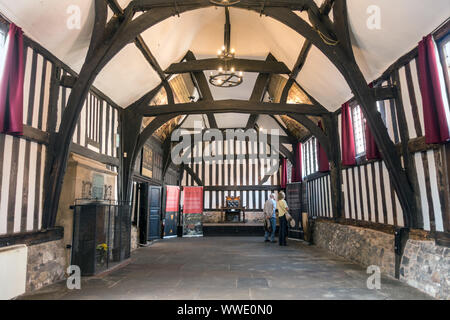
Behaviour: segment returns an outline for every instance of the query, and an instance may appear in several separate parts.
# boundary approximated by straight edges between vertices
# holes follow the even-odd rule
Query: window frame
[[[365,124],[366,126],[365,119],[364,114],[363,114],[361,106],[355,101],[350,106],[352,121],[354,144],[355,142],[355,156],[357,160],[360,159],[365,158],[367,149],[365,133]],[[357,152],[357,141],[356,139],[357,135],[355,118],[354,113],[356,108],[359,108],[360,117],[361,125],[360,123],[361,129],[361,134],[363,142],[363,146],[364,148],[363,152]]]
[[[449,53],[448,62],[446,57],[444,47],[448,44],[450,47],[450,31],[446,31],[448,32],[438,39],[436,39],[436,44],[439,56],[440,63],[443,69],[446,90],[447,92],[447,99],[449,99],[450,100],[450,80],[449,69],[448,65],[450,65],[450,51]]]
[[[317,139],[313,136],[302,143],[303,165],[303,178],[306,178],[318,172],[319,170],[318,160],[318,156]]]
[[[5,67],[1,64],[4,62],[4,56],[3,56],[5,52],[4,51],[9,30],[9,25],[7,25],[3,23],[0,22],[0,75],[3,71],[3,67]]]

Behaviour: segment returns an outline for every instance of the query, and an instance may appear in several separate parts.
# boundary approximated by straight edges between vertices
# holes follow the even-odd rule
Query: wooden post
[[[341,158],[339,136],[337,114],[331,114],[333,115],[323,117],[324,125],[327,135],[330,140],[330,145],[332,158],[329,158],[330,164],[330,176],[331,190],[333,211],[333,215],[335,219],[340,219],[342,216],[342,171]]]

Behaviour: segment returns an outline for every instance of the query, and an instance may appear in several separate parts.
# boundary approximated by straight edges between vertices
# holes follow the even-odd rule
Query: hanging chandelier
[[[221,62],[220,66],[216,72],[211,72],[209,82],[216,87],[227,88],[239,86],[243,81],[243,72],[237,72],[232,64],[235,57],[235,49],[231,48],[230,43],[231,27],[228,7],[225,7],[226,18],[225,31],[225,43],[222,48],[218,50],[218,57]],[[225,1],[230,3],[234,1]]]
[[[211,3],[218,6],[222,6],[226,7],[234,5],[240,2],[240,0],[209,0],[210,2]]]

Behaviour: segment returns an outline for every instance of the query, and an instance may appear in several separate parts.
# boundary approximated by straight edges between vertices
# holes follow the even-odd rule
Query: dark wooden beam
[[[278,185],[255,185],[253,186],[204,186],[204,191],[268,191],[279,190],[282,188]]]
[[[309,53],[312,47],[312,43],[309,39],[305,39],[305,41],[298,57],[295,65],[283,90],[280,100],[280,102],[285,103],[287,100],[289,92],[295,82],[295,80],[305,64]],[[321,14],[325,15],[329,14],[333,6],[334,0],[325,0],[319,10]]]
[[[119,159],[98,153],[80,145],[73,143],[71,143],[70,150],[72,152],[98,162],[112,166],[119,167],[120,163]]]
[[[144,57],[155,71],[157,72],[161,80],[164,81],[166,77],[161,67],[141,36],[140,35],[135,38],[134,42],[137,48],[140,50]],[[124,14],[124,10],[121,7],[117,0],[106,0],[109,6],[115,15],[120,16]]]
[[[202,186],[204,185],[203,182],[193,170],[189,166],[185,164],[184,166],[184,170],[193,178],[198,185],[198,186]]]
[[[303,10],[307,7],[311,0],[268,0],[264,1],[258,0],[242,0],[237,4],[233,6],[248,9],[252,9],[259,12],[263,12],[264,8],[279,7],[287,8],[293,10]],[[211,4],[208,0],[189,0],[185,1],[179,0],[175,2],[171,2],[164,0],[135,0],[133,6],[136,11],[146,11],[158,8],[173,8],[176,15],[177,10],[180,14],[185,6],[195,6]]]
[[[171,162],[171,144],[172,146],[171,140],[168,136],[163,143],[163,153],[162,166],[163,164],[162,173],[162,180],[164,183],[166,174],[170,166]]]
[[[250,101],[260,102],[264,100],[264,96],[266,92],[269,85],[270,79],[270,73],[265,73],[261,72],[258,76],[253,89],[250,99]],[[258,114],[251,114],[247,123],[246,129],[252,129],[255,125],[259,116]],[[266,62],[273,62],[276,60],[270,52],[267,58],[266,57]]]
[[[322,129],[321,129],[310,119],[306,116],[301,114],[288,114],[288,116],[300,123],[308,129],[318,140],[321,145],[324,149],[329,159],[332,158],[331,148],[330,145],[330,141],[326,134],[324,133]]]
[[[324,127],[330,143],[330,151],[331,155],[328,159],[330,163],[330,181],[331,197],[333,212],[333,216],[338,219],[342,217],[342,202],[343,198],[342,191],[342,173],[341,152],[340,147],[338,123],[338,118],[336,114],[332,114],[323,117]]]
[[[275,116],[276,115],[270,115],[273,120],[276,121],[276,122],[286,135],[289,140],[290,141],[283,142],[285,143],[294,144],[298,142],[296,137],[294,137],[292,133],[286,128],[283,125]]]
[[[144,57],[151,66],[157,73],[161,80],[164,81],[166,80],[166,76],[156,59],[145,42],[142,38],[141,36],[140,36],[136,38],[134,42],[137,48],[140,50]]]
[[[160,84],[141,97],[141,98],[126,108],[125,110],[129,112],[135,112],[137,109],[145,107],[149,107],[149,105],[153,98],[156,96],[163,86],[163,83],[160,83]]]
[[[211,92],[208,82],[205,75],[203,71],[199,71],[197,72],[191,72],[195,86],[196,86],[199,92],[201,99],[205,101],[213,101],[214,99]],[[209,126],[212,128],[218,128],[218,126],[214,114],[209,113],[208,118]],[[192,51],[188,51],[185,57],[188,62],[196,61],[196,58]]]
[[[211,70],[217,70],[220,68],[228,69],[233,68],[237,71],[258,73],[281,74],[289,74],[290,72],[289,68],[282,62],[274,61],[268,61],[244,59],[240,59],[236,58],[228,60],[224,63],[223,59],[215,58],[208,59],[205,59],[172,64],[169,68],[164,71],[167,74],[178,74]]]
[[[397,86],[390,86],[386,87],[376,87],[372,89],[376,100],[381,101],[395,99],[397,98],[398,91],[396,87]]]
[[[168,82],[168,78],[163,71],[158,62],[145,42],[141,35],[138,35],[134,41],[135,45],[141,52],[144,57],[156,73],[157,73],[161,80],[165,89],[167,97],[169,103],[174,103],[174,94],[172,89]],[[108,4],[115,15],[120,15],[120,16],[124,15],[124,10],[120,6],[117,0],[107,0]]]
[[[220,100],[216,101],[199,101],[195,103],[187,103],[171,105],[150,106],[152,107],[144,106],[137,107],[135,111],[145,117],[149,117],[163,115],[167,115],[202,114],[225,113],[235,112],[244,113],[277,114],[290,114],[321,116],[328,113],[312,105],[306,104],[284,104],[260,102],[255,102],[243,100]]]
[[[111,45],[106,39],[113,39],[132,18],[132,10],[121,20],[113,18],[107,23],[107,6],[105,0],[95,0],[95,18],[93,30],[88,51],[85,62],[81,70],[78,78],[71,92],[68,103],[63,114],[59,132],[51,136],[48,155],[48,177],[45,178],[45,191],[42,224],[42,228],[52,228],[55,224],[63,182],[68,160],[71,142],[85,99],[96,76],[108,61]],[[116,47],[116,52],[121,49]]]
[[[57,228],[53,228],[41,231],[35,232],[31,232],[21,233],[10,235],[4,235],[0,236],[0,248],[7,247],[15,245],[24,244],[28,246],[31,246],[48,242],[60,240],[64,238],[64,228],[60,227],[55,227]]]
[[[41,130],[38,129],[30,126],[24,125],[23,128],[23,134],[21,137],[29,141],[38,143],[46,145],[49,145],[50,141],[50,134]]]
[[[248,129],[252,129],[254,128],[259,117],[259,115],[257,114],[251,114],[249,117],[246,127],[247,131]]]
[[[421,201],[419,185],[415,163],[414,159],[414,155],[409,152],[409,143],[410,139],[407,120],[404,108],[403,99],[401,92],[401,86],[399,72],[397,69],[392,76],[393,87],[396,91],[394,92],[395,100],[395,107],[397,114],[397,118],[399,126],[399,131],[401,139],[401,152],[405,169],[408,174],[408,178],[414,190],[415,208],[421,208]],[[411,226],[415,228],[423,228],[423,216],[420,210],[416,210],[408,215],[411,220]]]
[[[72,89],[74,86],[78,78],[71,75],[64,75],[61,77],[60,84],[63,87]]]

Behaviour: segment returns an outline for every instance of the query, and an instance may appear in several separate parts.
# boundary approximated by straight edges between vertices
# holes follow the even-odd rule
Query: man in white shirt
[[[265,202],[264,209],[264,218],[267,222],[267,224],[271,226],[270,239],[271,237],[270,242],[275,243],[276,241],[274,240],[275,236],[276,226],[276,206],[275,195],[271,193],[269,199]],[[269,242],[269,231],[266,230],[265,235],[265,242]]]

